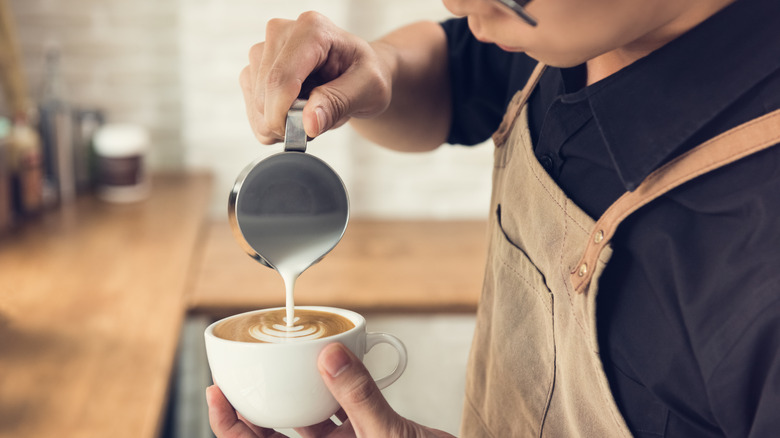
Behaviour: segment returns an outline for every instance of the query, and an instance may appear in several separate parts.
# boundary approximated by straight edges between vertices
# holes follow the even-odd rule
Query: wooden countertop
[[[342,240],[325,258],[302,274],[296,285],[295,293],[296,305],[328,305],[362,311],[399,311],[410,312],[475,311],[481,288],[487,250],[486,221],[390,221],[352,219]],[[208,228],[201,258],[198,262],[187,299],[191,310],[221,316],[251,309],[284,306],[284,285],[278,273],[258,263],[245,254],[236,242],[226,221],[212,222]]]
[[[202,312],[217,316],[257,308],[284,305],[283,284],[277,273],[248,258],[236,243],[226,222],[204,222],[212,181],[206,174],[156,176],[151,197],[142,203],[126,205],[107,204],[86,196],[70,209],[47,215],[0,240],[0,437],[157,437],[162,425],[180,330],[186,312]],[[486,250],[485,221],[385,221],[352,219],[343,239],[329,255],[302,275],[296,289],[297,304],[331,305],[362,311],[474,311],[480,293]]]
[[[207,175],[169,176],[154,177],[152,196],[141,204],[111,205],[89,198],[80,199],[73,209],[49,215],[0,240],[0,437],[157,437],[162,422],[178,338],[185,311],[184,289],[202,228],[212,183]]]

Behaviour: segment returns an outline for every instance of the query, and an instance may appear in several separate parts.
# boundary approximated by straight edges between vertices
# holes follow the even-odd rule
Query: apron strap
[[[513,97],[508,106],[502,121],[498,129],[492,136],[496,147],[501,147],[505,142],[506,138],[510,132],[514,122],[519,116],[524,106],[540,79],[547,66],[538,61],[523,89],[517,92]]]
[[[570,273],[570,278],[578,294],[584,292],[588,287],[601,251],[610,241],[621,222],[636,210],[673,189],[701,175],[777,144],[780,140],[780,109],[779,109],[745,123],[715,137],[672,160],[649,175],[638,187],[635,191],[626,193],[607,209],[597,222],[591,234],[583,256]]]

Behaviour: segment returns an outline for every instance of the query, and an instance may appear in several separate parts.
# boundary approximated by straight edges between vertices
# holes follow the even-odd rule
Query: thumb
[[[325,383],[334,397],[347,414],[357,436],[368,436],[373,437],[391,435],[392,430],[401,430],[403,426],[403,420],[390,406],[385,399],[371,376],[363,364],[351,351],[341,344],[335,343],[325,347],[319,356],[318,367]]]
[[[352,116],[367,118],[377,116],[386,110],[389,105],[391,96],[388,85],[380,80],[380,75],[366,69],[353,68],[349,70],[342,75],[327,83],[314,88],[310,93],[308,101],[303,114],[304,128],[308,136],[313,138],[328,130],[341,126]]]
[[[311,91],[309,97],[309,101],[304,109],[303,116],[304,129],[308,137],[313,138],[333,128],[340,126],[346,121],[351,110],[351,105],[350,96],[336,84],[331,84],[320,86]]]

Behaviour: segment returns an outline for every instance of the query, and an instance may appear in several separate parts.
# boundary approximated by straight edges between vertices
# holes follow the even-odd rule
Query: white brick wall
[[[250,132],[237,79],[251,45],[264,39],[266,21],[275,17],[294,19],[303,10],[319,10],[343,28],[371,40],[406,22],[421,19],[439,20],[449,15],[438,0],[192,0],[11,0],[31,88],[38,89],[44,46],[56,41],[62,48],[63,66],[71,98],[77,105],[104,107],[110,120],[140,123],[151,129],[153,146],[152,165],[157,168],[205,168],[213,170],[217,181],[211,209],[215,217],[224,217],[227,195],[238,172],[253,159],[279,151],[280,146],[260,146]],[[401,154],[384,150],[359,138],[348,126],[327,134],[311,143],[309,151],[328,161],[348,184],[353,216],[412,218],[463,218],[484,217],[487,211],[491,154],[490,147],[464,148],[446,146],[427,154]]]
[[[40,87],[44,50],[54,43],[61,48],[61,62],[70,100],[77,106],[104,108],[110,121],[123,121],[142,124],[150,130],[154,145],[152,161],[156,167],[178,167],[183,159],[183,150],[180,138],[181,104],[178,64],[178,10],[175,2],[151,0],[11,0],[10,4],[16,19],[21,49],[32,97],[36,98]]]

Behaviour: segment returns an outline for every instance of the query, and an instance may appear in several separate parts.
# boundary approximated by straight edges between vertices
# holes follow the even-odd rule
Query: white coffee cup
[[[378,343],[387,343],[398,351],[398,361],[394,370],[388,375],[375,381],[380,390],[396,381],[404,371],[407,361],[405,345],[397,337],[384,333],[366,333],[366,320],[359,314],[348,310],[328,307],[306,306],[295,309],[307,309],[338,314],[350,320],[356,326],[342,333],[322,338],[285,343],[255,343],[223,339],[214,335],[214,328],[223,321],[254,313],[267,312],[278,309],[265,309],[232,316],[211,324],[205,331],[205,341],[208,360],[214,381],[234,408],[250,422],[261,427],[274,428],[290,428],[310,426],[330,418],[340,407],[325,385],[317,368],[318,355],[326,345],[336,342],[342,343],[360,359]]]

